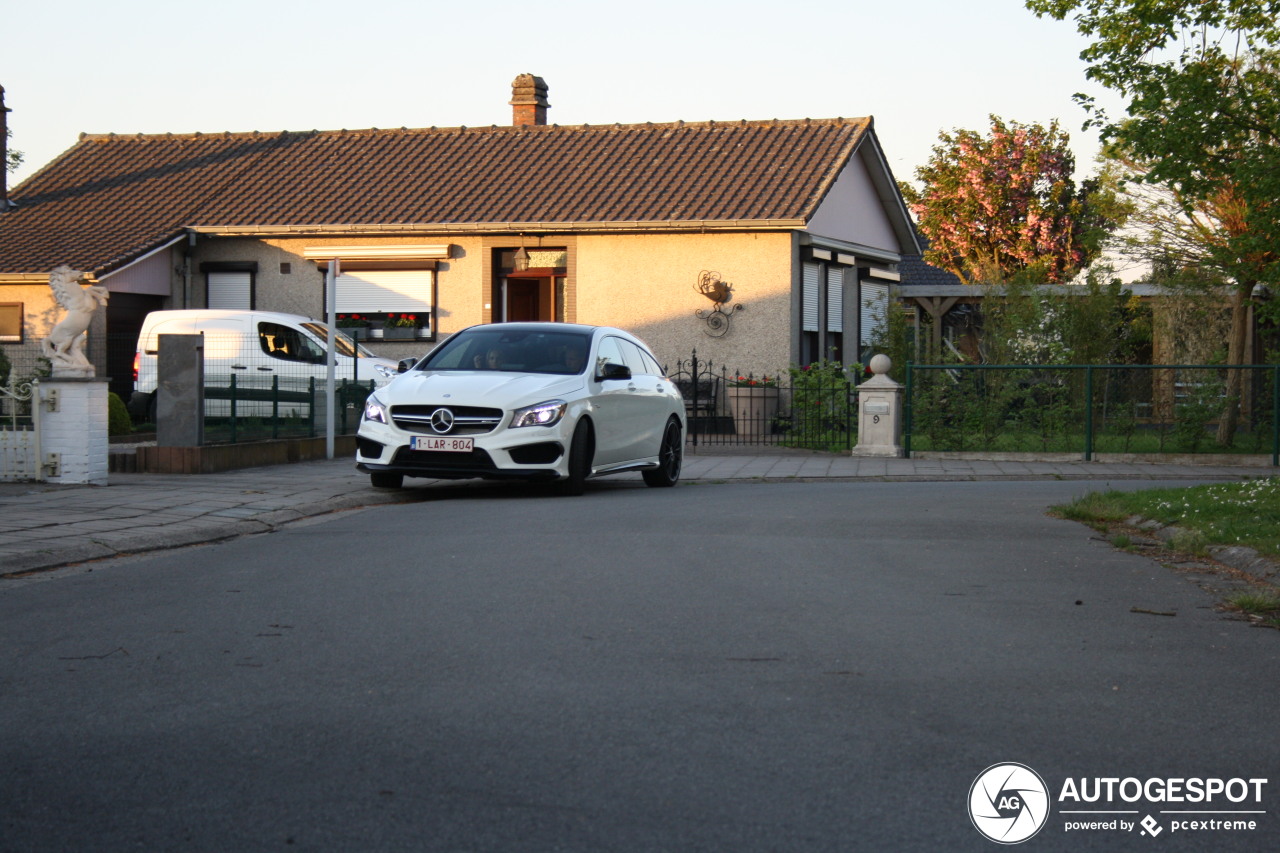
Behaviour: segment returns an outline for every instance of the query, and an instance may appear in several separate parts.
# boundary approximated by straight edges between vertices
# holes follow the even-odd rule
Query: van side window
[[[276,323],[260,322],[258,328],[260,346],[263,352],[275,358],[290,361],[308,363],[322,363],[325,357],[325,353],[318,344],[295,328]]]

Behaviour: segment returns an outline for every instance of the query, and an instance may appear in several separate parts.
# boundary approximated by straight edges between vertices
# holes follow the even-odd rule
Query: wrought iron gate
[[[0,481],[18,481],[43,480],[43,473],[40,456],[40,425],[39,380],[18,381],[11,379],[7,386],[0,386]]]

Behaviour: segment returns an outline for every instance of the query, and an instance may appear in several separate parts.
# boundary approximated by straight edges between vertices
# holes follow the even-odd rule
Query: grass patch
[[[1186,488],[1155,489],[1135,492],[1112,491],[1088,494],[1070,503],[1052,508],[1057,516],[1101,528],[1134,515],[1182,528],[1184,533],[1169,544],[1181,550],[1201,553],[1209,545],[1238,545],[1252,548],[1269,557],[1280,557],[1280,478],[1265,478],[1246,482],[1216,484]]]
[[[1270,627],[1280,628],[1280,594],[1273,592],[1260,592],[1253,591],[1236,594],[1228,598],[1227,603],[1230,607],[1247,615]]]
[[[1053,507],[1055,514],[1066,519],[1085,523],[1098,529],[1105,529],[1107,524],[1122,521],[1135,513],[1121,505],[1115,497],[1129,497],[1124,493],[1112,492],[1092,492],[1063,505]]]

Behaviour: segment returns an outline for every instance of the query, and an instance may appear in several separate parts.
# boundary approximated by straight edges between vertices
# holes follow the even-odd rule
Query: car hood
[[[511,409],[534,404],[553,398],[570,395],[584,386],[585,377],[475,370],[438,372],[410,371],[400,375],[376,393],[386,405],[435,404]]]

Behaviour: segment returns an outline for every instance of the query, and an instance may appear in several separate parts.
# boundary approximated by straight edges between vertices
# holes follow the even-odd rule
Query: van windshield
[[[345,334],[337,334],[335,341],[335,349],[338,354],[350,357],[367,358],[375,358],[375,355],[353,340]],[[326,325],[314,322],[307,322],[302,324],[304,328],[311,332],[323,343],[327,346],[329,329]]]

